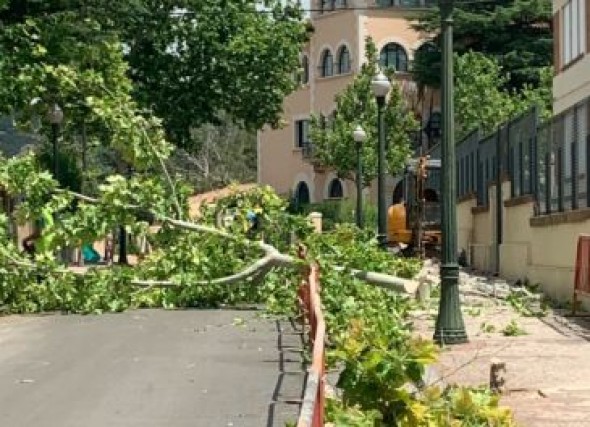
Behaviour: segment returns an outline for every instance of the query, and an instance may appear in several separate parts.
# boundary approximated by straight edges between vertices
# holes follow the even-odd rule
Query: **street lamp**
[[[385,248],[386,242],[386,229],[387,225],[386,218],[385,175],[385,137],[383,113],[386,98],[391,88],[391,81],[380,71],[372,80],[371,85],[374,95],[376,98],[378,110],[378,240],[381,246]]]
[[[128,249],[127,251],[128,236],[127,231],[124,225],[119,225],[119,255],[118,264],[123,265],[129,265],[128,258]],[[128,165],[127,170],[125,175],[128,180],[132,177],[133,173],[135,172],[133,167],[129,166]]]
[[[358,228],[363,229],[363,206],[362,193],[363,185],[362,162],[362,148],[363,144],[366,139],[366,133],[359,124],[353,132],[353,138],[355,142],[357,158],[357,175],[356,173],[357,194],[356,224]]]
[[[441,295],[438,315],[435,328],[434,339],[438,344],[457,344],[467,342],[467,336],[461,311],[459,289],[459,268],[457,260],[457,244],[455,162],[453,84],[453,36],[452,32],[453,22],[452,16],[453,8],[453,0],[440,0],[440,6],[443,42],[442,99],[442,166],[442,260],[440,273],[441,277]]]
[[[57,103],[54,103],[50,108],[48,112],[48,119],[51,124],[52,130],[53,171],[54,179],[58,180],[58,166],[57,147],[59,132],[59,125],[63,122],[64,116],[63,111]]]

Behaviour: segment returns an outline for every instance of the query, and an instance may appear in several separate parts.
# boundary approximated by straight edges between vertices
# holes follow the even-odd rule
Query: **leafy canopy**
[[[536,87],[542,84],[541,69],[552,64],[551,0],[504,0],[477,2],[465,0],[455,1],[453,34],[455,52],[462,54],[472,51],[479,52],[497,59],[508,76],[504,88],[521,89],[526,85]],[[416,17],[413,26],[429,37],[430,43],[429,48],[416,50],[414,74],[417,81],[424,85],[440,87],[441,58],[440,45],[440,13],[438,7]]]
[[[129,93],[142,109],[147,109],[162,119],[167,138],[174,143],[185,148],[192,148],[191,129],[207,123],[216,123],[226,114],[248,129],[257,129],[268,123],[278,126],[284,97],[297,87],[292,73],[299,68],[299,53],[308,33],[300,7],[293,1],[270,0],[265,2],[268,13],[260,13],[257,0],[232,1],[224,0],[167,0],[163,1],[135,0],[118,1],[104,0],[70,0],[59,2],[28,0],[6,1],[5,9],[0,11],[5,50],[0,50],[2,61],[7,54],[6,77],[19,76],[13,84],[2,85],[5,93],[22,102],[3,102],[2,106],[20,109],[24,99],[30,100],[39,90],[27,91],[43,82],[56,96],[63,97],[62,90],[76,88],[80,94],[100,99],[103,95],[95,90],[100,83],[115,94],[122,84],[125,93]],[[37,78],[53,70],[43,70],[46,62],[57,68],[52,74],[61,73],[60,84],[51,85]],[[92,75],[82,75],[88,68],[98,72]],[[123,74],[130,77],[133,85],[122,79]],[[76,104],[82,104],[85,97],[78,97]],[[0,101],[15,101],[0,97]]]
[[[362,148],[363,182],[366,186],[377,176],[377,104],[371,88],[371,82],[378,69],[378,57],[376,48],[371,38],[366,39],[366,61],[352,83],[336,96],[336,107],[333,121],[327,125],[323,118],[316,115],[312,116],[310,133],[318,160],[323,164],[336,170],[339,175],[344,178],[353,179],[356,168],[356,151],[352,133],[358,124],[363,128],[367,136]],[[410,153],[410,132],[417,129],[417,123],[413,116],[406,109],[400,88],[395,83],[393,76],[394,70],[388,69],[388,76],[393,83],[391,91],[384,108],[386,155],[389,173],[394,174],[400,169]]]
[[[265,1],[267,8],[274,13],[260,13],[256,10],[260,2],[255,0],[236,1],[220,0],[186,0],[180,1],[153,2],[143,1],[144,12],[124,24],[122,37],[129,49],[126,57],[130,64],[137,99],[147,108],[152,108],[163,121],[169,137],[178,145],[189,148],[191,143],[190,129],[206,123],[219,123],[224,114],[228,114],[248,129],[258,129],[267,123],[278,125],[282,110],[283,99],[297,87],[292,73],[299,68],[299,56],[302,45],[307,39],[307,31],[300,8],[293,1],[281,2],[277,0]]]
[[[27,7],[21,2],[10,2],[10,7],[0,14],[3,25],[0,34],[0,113],[18,112],[19,121],[30,129],[39,127],[36,119],[41,119],[40,131],[48,136],[50,128],[47,117],[48,110],[56,102],[64,110],[64,121],[61,127],[64,140],[72,140],[85,124],[90,144],[99,144],[113,148],[125,162],[133,164],[139,169],[147,169],[157,165],[160,159],[169,155],[171,147],[165,140],[159,120],[141,111],[132,97],[132,86],[127,74],[128,67],[123,57],[123,48],[116,34],[110,31],[93,18],[87,18],[65,7],[54,13],[34,13],[29,16]],[[46,2],[32,2],[31,7],[35,5],[48,7]]]
[[[526,85],[519,91],[506,89],[508,78],[500,64],[497,60],[478,52],[469,52],[462,55],[455,55],[455,73],[456,77],[455,94],[455,117],[458,140],[463,136],[478,128],[485,134],[492,132],[501,124],[537,105],[542,117],[547,117],[551,115],[552,92],[552,71],[549,67],[541,69],[541,84],[537,87]]]

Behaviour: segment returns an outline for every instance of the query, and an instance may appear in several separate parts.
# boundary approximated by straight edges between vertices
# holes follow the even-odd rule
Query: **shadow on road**
[[[293,319],[276,321],[277,337],[277,350],[278,360],[271,361],[278,364],[279,373],[273,394],[268,409],[268,416],[267,427],[284,426],[287,421],[296,421],[300,409],[304,391],[306,376],[306,362],[304,357],[305,353],[303,332],[301,326],[297,325]]]

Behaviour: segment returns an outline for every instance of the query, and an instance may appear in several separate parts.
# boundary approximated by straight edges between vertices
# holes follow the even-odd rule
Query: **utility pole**
[[[442,240],[441,293],[439,310],[435,329],[434,340],[440,344],[458,344],[467,342],[467,336],[462,315],[459,290],[459,267],[457,257],[457,237],[455,159],[453,81],[454,77],[453,64],[453,0],[440,0],[440,7],[442,30],[442,52],[443,56],[442,87],[443,132],[442,151]]]

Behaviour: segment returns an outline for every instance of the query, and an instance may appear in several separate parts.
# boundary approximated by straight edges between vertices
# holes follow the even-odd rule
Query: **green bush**
[[[303,206],[300,212],[307,215],[312,212],[318,212],[322,214],[323,218],[323,229],[326,231],[333,231],[338,224],[352,223],[356,223],[356,201],[351,199],[344,199],[342,200],[327,200],[323,202],[310,204]],[[377,228],[377,220],[378,210],[376,205],[371,203],[363,203],[364,228],[371,230]]]

